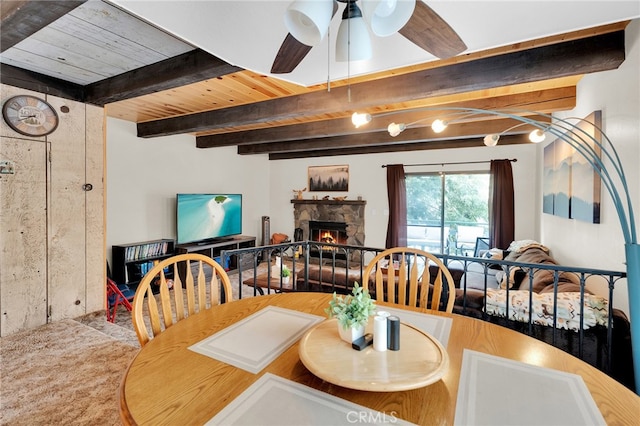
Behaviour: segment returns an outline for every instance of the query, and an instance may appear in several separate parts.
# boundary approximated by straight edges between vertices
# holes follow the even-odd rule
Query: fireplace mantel
[[[316,200],[310,199],[292,199],[291,202],[293,204],[311,204],[334,205],[365,205],[367,201],[361,200],[324,200],[320,199]]]

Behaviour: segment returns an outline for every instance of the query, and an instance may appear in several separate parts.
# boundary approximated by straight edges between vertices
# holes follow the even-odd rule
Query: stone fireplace
[[[294,227],[303,229],[303,240],[320,241],[324,235],[312,235],[310,228],[310,222],[320,223],[322,228],[331,232],[323,238],[341,239],[335,244],[343,244],[359,246],[364,246],[365,239],[364,224],[364,217],[366,201],[360,200],[290,200],[294,206]],[[344,232],[343,236],[338,235],[336,231]],[[320,230],[314,232],[320,233]]]

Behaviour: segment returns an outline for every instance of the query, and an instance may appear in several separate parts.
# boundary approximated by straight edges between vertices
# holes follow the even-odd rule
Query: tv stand
[[[228,237],[220,237],[209,239],[197,241],[189,243],[183,243],[178,245],[183,246],[188,246],[193,245],[201,247],[202,246],[208,246],[213,244],[231,242],[229,241],[234,241],[234,238],[239,237],[243,237],[241,236],[230,236]]]
[[[256,247],[256,237],[240,235],[232,237],[206,241],[201,241],[196,243],[180,244],[176,245],[175,250],[176,254],[193,253],[199,253],[212,258],[221,263],[220,255],[223,250],[233,250],[243,248]],[[238,261],[236,257],[232,256],[228,265],[223,265],[228,270],[235,270],[238,266]]]

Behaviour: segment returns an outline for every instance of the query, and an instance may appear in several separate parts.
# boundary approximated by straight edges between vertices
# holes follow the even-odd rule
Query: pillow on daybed
[[[533,281],[530,283],[528,268],[521,267],[517,266],[503,265],[504,272],[509,275],[509,288],[514,289],[527,290],[531,289],[538,294],[544,290],[548,291],[549,286],[553,287],[555,278],[555,274],[553,270],[545,269],[533,269]],[[550,256],[547,248],[536,243],[529,243],[518,247],[503,259],[509,261],[535,264],[558,265],[558,262]],[[558,284],[565,283],[574,283],[577,287],[564,288],[564,291],[579,291],[579,280],[577,276],[570,272],[558,272]],[[506,276],[503,276],[500,282],[500,288],[506,289]]]
[[[557,295],[557,328],[579,331],[580,326],[580,292],[564,292]],[[590,294],[584,294],[584,315],[583,324],[585,329],[598,325],[606,326],[608,317],[608,299]],[[554,293],[532,293],[532,323],[553,327]],[[509,315],[508,319],[523,322],[529,322],[529,291],[519,290],[509,290]],[[487,289],[487,295],[485,309],[486,314],[502,317],[506,317],[506,303],[507,291],[502,289]]]

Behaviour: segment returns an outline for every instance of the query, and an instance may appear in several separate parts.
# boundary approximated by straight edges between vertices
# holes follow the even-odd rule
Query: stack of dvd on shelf
[[[157,242],[138,245],[133,245],[126,248],[125,257],[126,261],[132,261],[163,256],[167,254],[169,246],[168,240],[163,242]]]

